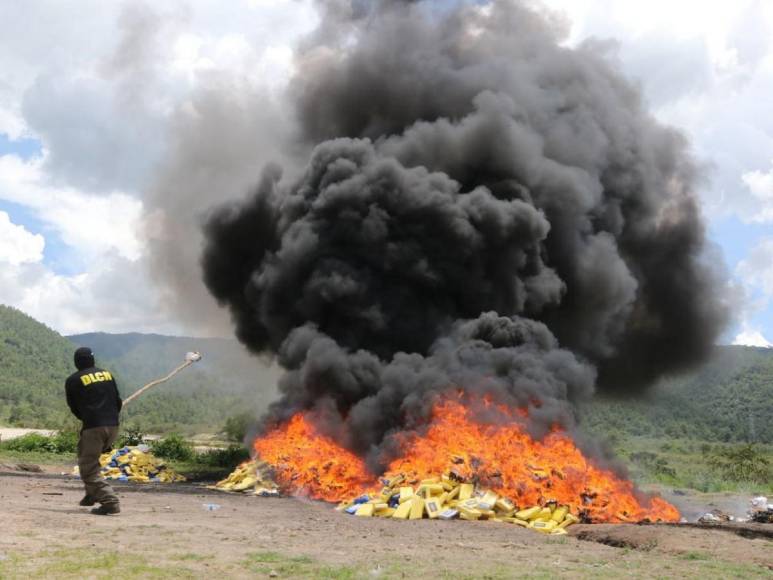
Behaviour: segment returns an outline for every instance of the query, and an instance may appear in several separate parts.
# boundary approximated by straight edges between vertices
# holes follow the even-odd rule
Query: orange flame
[[[311,498],[334,502],[351,495],[360,495],[375,479],[368,471],[360,458],[338,445],[331,439],[318,434],[308,418],[304,414],[298,413],[286,424],[254,442],[254,448],[260,458],[273,466],[277,482],[286,492],[296,495],[307,495]]]
[[[526,431],[523,424],[524,410],[512,410],[483,401],[505,419],[494,424],[474,420],[471,411],[458,400],[448,398],[435,405],[428,429],[421,434],[414,432],[404,433],[396,439],[402,454],[389,464],[385,477],[405,474],[409,481],[433,477],[451,469],[461,477],[507,497],[522,507],[554,500],[570,506],[571,510],[594,522],[679,521],[679,513],[675,507],[659,498],[640,501],[635,494],[633,483],[597,466],[584,457],[567,433],[556,427],[541,441],[534,440]],[[380,487],[375,476],[369,473],[361,459],[315,431],[308,415],[298,413],[287,423],[255,441],[254,446],[259,456],[274,467],[277,481],[286,492],[329,501],[340,501]]]

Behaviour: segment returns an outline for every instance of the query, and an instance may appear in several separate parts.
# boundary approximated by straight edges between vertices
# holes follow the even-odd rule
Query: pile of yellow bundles
[[[167,483],[185,481],[185,477],[177,473],[152,454],[147,446],[143,445],[135,447],[126,447],[100,455],[101,472],[105,479],[129,482],[150,483],[148,482]]]
[[[262,461],[252,460],[241,464],[226,478],[216,483],[212,488],[223,491],[249,493],[265,497],[277,497],[280,495],[279,488],[272,478],[269,465]]]
[[[566,528],[579,521],[578,517],[570,513],[568,506],[561,506],[551,500],[543,506],[536,506],[520,509],[510,500],[491,491],[478,488],[475,484],[458,480],[449,472],[439,477],[422,480],[414,487],[406,483],[406,479],[402,474],[383,482],[384,486],[380,492],[375,494],[366,494],[350,501],[341,503],[336,509],[360,517],[389,517],[397,519],[443,519],[484,520],[514,524],[542,533],[554,535],[566,534]]]

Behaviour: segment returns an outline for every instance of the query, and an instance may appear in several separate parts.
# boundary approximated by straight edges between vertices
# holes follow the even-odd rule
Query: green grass
[[[54,549],[42,551],[31,558],[12,553],[6,560],[0,561],[0,577],[9,579],[34,577],[39,578],[82,578],[86,576],[92,578],[197,578],[196,574],[191,570],[182,566],[157,565],[149,563],[145,556],[138,554],[128,554],[102,551],[98,549]]]
[[[760,566],[749,564],[734,563],[725,561],[713,559],[699,562],[695,578],[771,578],[771,572]]]
[[[690,551],[679,555],[680,558],[686,560],[711,560],[711,555],[705,552],[695,551]]]
[[[636,551],[626,552],[621,550],[619,557],[603,557],[596,555],[581,556],[577,558],[565,558],[559,550],[539,551],[537,547],[529,556],[516,556],[514,560],[505,562],[476,562],[462,568],[449,569],[443,567],[442,561],[423,561],[412,564],[401,563],[398,558],[384,568],[384,572],[378,576],[387,579],[396,578],[429,577],[452,580],[469,579],[481,579],[502,580],[516,577],[537,580],[552,580],[556,578],[603,578],[613,580],[621,578],[667,578],[674,577],[701,580],[708,578],[765,578],[771,576],[764,568],[756,564],[734,563],[714,559],[697,552],[687,553],[699,556],[687,557],[660,553],[653,555]]]
[[[182,553],[172,556],[172,559],[183,561],[188,561],[199,562],[211,560],[215,558],[215,556],[210,554],[183,553]]]
[[[700,441],[673,439],[675,440],[632,437],[618,442],[614,448],[616,455],[628,465],[632,479],[639,484],[656,483],[672,487],[692,489],[702,492],[735,492],[745,494],[756,493],[773,494],[773,477],[768,478],[767,482],[751,481],[737,481],[728,478],[710,465],[710,458],[712,454],[737,445],[727,444],[712,444]],[[773,465],[773,445],[760,445],[756,450]]]
[[[185,476],[188,481],[212,481],[219,480],[227,476],[232,470],[232,468],[225,468],[210,465],[195,461],[165,461],[169,466],[177,472]]]
[[[364,571],[354,567],[346,566],[333,566],[319,563],[306,556],[287,556],[271,551],[249,553],[241,565],[251,572],[262,574],[276,573],[281,577],[294,577],[317,578],[340,580],[348,580],[365,576]]]
[[[735,563],[716,559],[709,552],[693,551],[677,554],[643,552],[639,550],[620,550],[608,555],[580,553],[557,544],[547,549],[534,548],[527,557],[522,550],[514,557],[503,552],[500,557],[485,561],[477,561],[473,550],[469,559],[451,565],[439,554],[428,552],[425,557],[408,561],[398,553],[380,553],[362,563],[362,557],[354,565],[331,565],[303,555],[289,555],[274,551],[260,551],[249,553],[238,561],[219,560],[216,555],[182,552],[165,556],[128,549],[118,550],[47,548],[33,554],[8,553],[0,563],[0,579],[53,578],[187,578],[204,577],[202,563],[206,566],[206,577],[226,577],[241,573],[267,576],[273,572],[280,578],[318,578],[332,580],[351,580],[363,578],[385,578],[428,577],[452,579],[503,579],[517,577],[538,579],[567,578],[662,578],[673,577],[698,579],[739,577],[748,578],[770,578],[770,572],[760,565],[742,562]]]
[[[757,564],[735,563],[710,558],[682,558],[661,554],[656,556],[638,557],[623,557],[608,559],[596,557],[589,557],[580,561],[562,561],[560,566],[548,563],[541,563],[538,559],[518,574],[519,578],[551,580],[555,578],[603,578],[614,580],[621,578],[679,578],[701,580],[708,578],[770,578],[770,572]],[[499,568],[489,572],[479,571],[475,578],[513,578],[513,568],[504,568],[504,574],[499,575]]]
[[[17,451],[0,448],[0,463],[31,463],[47,465],[54,464],[70,464],[75,465],[77,456],[73,453],[63,454],[35,451]]]

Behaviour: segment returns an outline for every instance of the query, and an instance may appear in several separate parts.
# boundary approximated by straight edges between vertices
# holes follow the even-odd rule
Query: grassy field
[[[431,577],[448,579],[485,578],[494,580],[512,578],[515,572],[520,578],[541,579],[577,577],[609,578],[632,577],[640,578],[677,576],[683,578],[761,578],[770,577],[761,567],[751,564],[735,563],[717,559],[709,552],[695,551],[674,555],[658,555],[657,572],[653,577],[652,564],[647,558],[626,554],[613,558],[603,558],[592,554],[558,561],[548,556],[521,566],[516,561],[508,565],[482,562],[476,566],[461,570],[439,569],[430,562],[408,561],[397,558],[386,560],[382,558],[367,565],[345,565],[325,563],[307,556],[294,556],[275,551],[247,551],[241,558],[231,562],[220,561],[215,554],[180,551],[162,559],[146,554],[129,551],[121,553],[102,549],[57,548],[43,548],[37,553],[25,555],[11,554],[0,562],[0,578],[17,579],[33,577],[68,578],[82,578],[86,570],[90,578],[201,578],[203,573],[209,576],[303,578],[346,580],[381,578]],[[548,546],[556,541],[551,539]]]
[[[41,465],[59,465],[70,462],[75,463],[75,454],[66,454],[37,451],[17,451],[0,448],[0,464],[5,463],[9,464],[20,463],[31,463]]]
[[[634,481],[641,484],[656,483],[677,488],[685,488],[703,492],[773,493],[773,480],[770,475],[773,462],[773,445],[759,445],[752,448],[753,456],[747,458],[749,463],[757,477],[748,477],[748,473],[727,473],[726,464],[717,465],[715,457],[731,459],[746,449],[744,445],[711,443],[699,441],[674,439],[631,438],[615,446],[616,455],[625,462]]]

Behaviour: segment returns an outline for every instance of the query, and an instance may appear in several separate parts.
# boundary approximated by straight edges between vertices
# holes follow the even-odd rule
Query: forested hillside
[[[742,442],[773,443],[773,349],[732,346],[717,347],[713,360],[697,371],[684,376],[664,381],[651,390],[646,398],[634,401],[596,399],[589,405],[585,405],[582,413],[586,428],[592,431],[613,437],[624,436],[689,439],[718,442]]]
[[[176,430],[188,432],[199,430],[217,431],[232,415],[244,413],[258,415],[274,397],[278,372],[246,354],[237,341],[222,339],[196,339],[137,334],[113,335],[98,333],[66,338],[16,309],[0,305],[0,424],[24,427],[59,427],[73,424],[64,399],[64,379],[75,370],[71,358],[76,346],[89,346],[94,349],[98,364],[114,372],[124,398],[149,381],[165,375],[182,362],[187,350],[201,350],[203,358],[167,383],[152,390],[128,406],[124,414],[124,421],[150,432]]]
[[[72,363],[73,348],[71,342],[34,319],[11,307],[0,305],[0,422],[14,425],[27,426],[60,425],[67,417],[69,412],[64,404],[64,379],[74,370]]]
[[[186,351],[200,350],[203,360],[186,369],[171,381],[142,397],[126,409],[124,420],[149,432],[176,430],[187,432],[199,430],[216,431],[232,416],[244,413],[257,416],[275,396],[279,371],[246,354],[237,341],[226,339],[199,339],[137,334],[115,335],[96,333],[65,338],[17,310],[0,305],[0,423],[34,427],[57,427],[69,418],[62,392],[64,379],[72,370],[72,353],[76,345],[94,348],[98,363],[114,372],[124,398],[150,380],[164,375],[182,362]],[[773,350],[744,347],[718,347],[712,361],[693,373],[663,382],[652,389],[646,398],[637,400],[595,400],[581,408],[582,425],[587,430],[619,441],[631,438],[684,439],[712,442],[742,442],[773,443]]]

